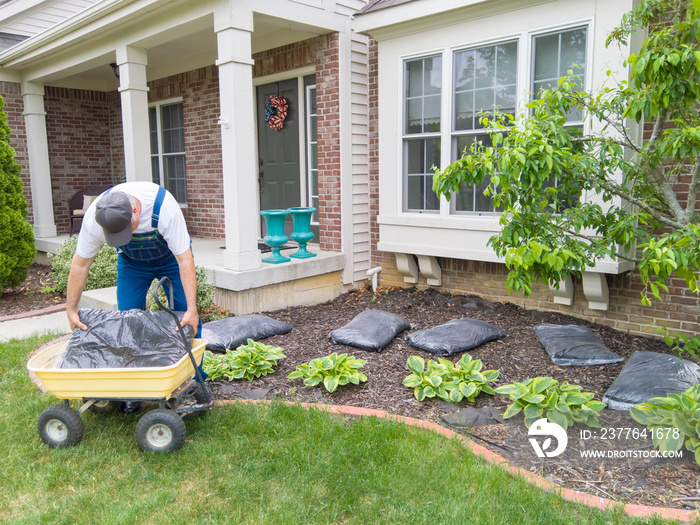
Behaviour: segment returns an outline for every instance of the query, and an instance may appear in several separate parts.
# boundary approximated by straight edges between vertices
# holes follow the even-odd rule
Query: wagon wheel
[[[117,410],[120,406],[120,402],[113,401],[107,400],[98,400],[93,403],[89,408],[90,411],[96,414],[104,414],[113,412]],[[88,400],[84,399],[82,400],[85,402]]]
[[[84,431],[84,425],[79,413],[66,405],[62,404],[56,404],[48,407],[42,411],[38,418],[37,425],[39,435],[43,442],[47,444],[51,447],[65,447],[77,445],[82,439]]]
[[[184,443],[186,436],[186,427],[181,417],[175,411],[160,408],[149,411],[140,418],[136,426],[135,435],[137,443],[142,450],[156,452],[167,452],[179,450]]]

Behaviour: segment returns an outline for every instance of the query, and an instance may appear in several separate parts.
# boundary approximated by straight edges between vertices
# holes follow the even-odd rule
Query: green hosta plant
[[[458,363],[454,364],[448,360],[440,358],[436,361],[429,360],[426,367],[425,361],[420,356],[410,356],[406,365],[412,373],[404,379],[403,385],[414,389],[414,395],[419,402],[426,398],[437,397],[450,402],[459,402],[465,398],[472,403],[482,391],[493,395],[496,391],[487,383],[495,381],[500,373],[495,370],[481,371],[483,365],[481,360],[472,360],[471,355],[465,354]]]
[[[602,402],[592,399],[594,394],[587,392],[581,392],[581,387],[564,381],[561,385],[551,377],[536,377],[521,383],[517,382],[499,387],[495,389],[496,393],[507,395],[513,402],[504,413],[504,418],[509,418],[523,411],[525,418],[525,423],[528,428],[536,421],[545,417],[551,422],[556,423],[566,429],[574,423],[581,423],[594,427],[600,427],[598,420],[599,412],[606,406]]]
[[[208,376],[207,380],[214,381],[224,379],[230,381],[244,378],[250,380],[273,373],[278,360],[286,357],[283,353],[283,349],[248,339],[246,345],[241,345],[234,352],[230,349],[224,354],[213,354],[209,351],[205,352],[202,365],[202,369]]]
[[[295,371],[290,373],[288,377],[292,379],[305,378],[304,383],[309,386],[315,386],[323,383],[324,387],[331,393],[335,391],[338,386],[345,385],[349,383],[356,384],[367,381],[367,376],[358,370],[363,367],[367,360],[358,359],[346,353],[342,354],[333,353],[328,356],[314,359],[304,364],[299,365]]]
[[[441,363],[446,360],[440,358],[440,362],[429,360],[426,367],[425,360],[418,356],[412,356],[408,358],[407,367],[412,373],[404,379],[403,385],[414,389],[414,396],[418,401],[422,401],[426,398],[439,397],[448,401],[449,397],[444,384],[444,379],[447,374],[447,366]]]
[[[647,426],[647,429],[651,430],[654,447],[665,453],[678,450],[685,444],[686,449],[693,453],[697,464],[700,465],[700,383],[695,385],[682,394],[670,394],[666,397],[655,397],[630,409],[631,416],[638,422]]]

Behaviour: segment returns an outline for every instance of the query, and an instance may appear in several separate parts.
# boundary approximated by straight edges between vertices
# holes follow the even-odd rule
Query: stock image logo
[[[564,428],[557,424],[550,422],[545,418],[541,418],[532,424],[528,432],[529,440],[538,457],[555,457],[564,452],[568,444],[568,437]],[[556,448],[550,452],[548,450],[552,444],[552,436],[556,439],[557,443]],[[546,437],[541,446],[536,438],[531,436]]]

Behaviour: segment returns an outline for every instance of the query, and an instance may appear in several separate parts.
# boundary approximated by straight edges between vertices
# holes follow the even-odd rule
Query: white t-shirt
[[[167,190],[161,207],[158,225],[158,231],[164,238],[173,254],[178,255],[187,251],[190,247],[190,238],[180,206],[172,195]],[[115,186],[112,191],[121,191],[138,199],[142,207],[139,224],[134,233],[145,233],[153,231],[151,224],[153,209],[159,186],[151,182],[128,182]],[[91,258],[97,254],[105,238],[103,228],[95,221],[96,203],[102,198],[98,196],[89,207],[84,216],[78,239],[76,252],[80,257]]]

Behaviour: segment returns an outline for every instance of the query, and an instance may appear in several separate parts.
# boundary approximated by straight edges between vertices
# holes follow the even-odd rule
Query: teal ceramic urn
[[[312,239],[314,235],[310,228],[311,216],[317,210],[312,207],[293,207],[286,210],[292,215],[293,223],[293,231],[291,234],[291,239],[298,243],[299,247],[298,251],[289,256],[294,258],[303,259],[317,256],[317,254],[307,251],[307,243]]]
[[[284,226],[288,210],[278,209],[272,209],[259,211],[265,220],[267,231],[267,235],[263,238],[263,242],[271,248],[272,255],[261,260],[264,262],[275,264],[289,262],[290,258],[280,255],[280,248],[289,240],[285,233]]]

